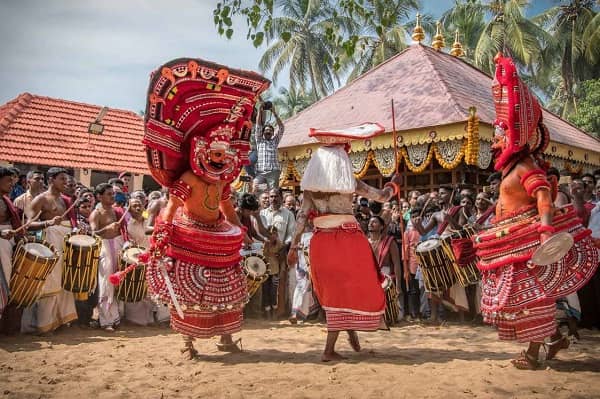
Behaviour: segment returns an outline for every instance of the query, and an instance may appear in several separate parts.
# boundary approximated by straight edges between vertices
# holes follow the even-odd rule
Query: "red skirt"
[[[203,338],[239,332],[243,321],[242,310],[248,299],[246,279],[239,262],[239,251],[241,247],[240,229],[222,220],[217,226],[208,226],[204,229],[193,229],[191,223],[187,223],[184,236],[176,228],[172,244],[187,243],[169,254],[175,259],[175,263],[167,272],[177,299],[184,314],[184,318],[180,318],[175,309],[164,278],[156,264],[152,263],[147,267],[146,275],[149,289],[154,296],[169,304],[171,311],[171,327],[177,332],[198,338]]]
[[[371,248],[365,236],[359,228],[336,228],[334,229],[316,229],[310,242],[310,253],[311,277],[314,289],[320,304],[326,312],[327,325],[328,331],[352,330],[367,331],[374,331],[382,326],[385,307],[385,297]]]
[[[570,206],[559,209],[554,216],[553,224],[557,232],[566,231],[573,235],[575,243],[563,259],[556,263],[545,266],[528,265],[528,261],[540,244],[538,232],[539,218],[534,209],[527,210],[514,217],[499,221],[494,227],[481,233],[475,237],[475,246],[480,259],[478,265],[482,274],[482,296],[481,309],[484,321],[498,326],[500,339],[523,342],[540,341],[552,334],[555,329],[555,301],[559,298],[575,292],[585,284],[594,273],[598,265],[598,253],[589,236],[590,232],[581,225],[572,208]]]

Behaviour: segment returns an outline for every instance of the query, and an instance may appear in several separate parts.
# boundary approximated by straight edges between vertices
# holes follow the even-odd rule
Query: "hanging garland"
[[[372,158],[373,162],[379,171],[384,177],[388,177],[392,175],[395,170],[395,153],[393,148],[385,148],[380,150],[374,150]]]
[[[368,151],[364,164],[362,168],[362,169],[357,172],[354,173],[355,177],[359,179],[360,179],[365,176],[373,159],[373,153],[372,151]],[[353,165],[354,167],[354,162]]]
[[[569,173],[574,174],[581,174],[583,170],[583,164],[572,163],[568,161],[564,160],[564,167]]]
[[[468,165],[478,165],[479,145],[479,119],[476,115],[476,107],[470,107],[469,110],[470,115],[467,122],[467,145],[465,157],[465,163]]]
[[[420,173],[424,171],[427,167],[431,161],[433,154],[433,146],[429,146],[426,142],[425,144],[414,145],[410,147],[411,149],[412,157],[414,161],[418,161],[422,154],[423,150],[427,151],[426,155],[420,164],[415,165],[411,159],[407,150],[407,147],[402,147],[401,150],[402,155],[404,158],[407,166],[410,171],[414,173]],[[416,153],[420,156],[415,156]]]
[[[461,162],[465,154],[464,149],[465,149],[465,145],[463,141],[455,140],[449,140],[445,142],[439,142],[433,145],[433,150],[435,154],[437,160],[442,167],[446,169],[453,169],[457,167]]]
[[[492,160],[491,142],[481,140],[479,144],[479,154],[477,162],[478,167],[485,170],[488,168]]]
[[[358,152],[349,153],[349,157],[352,164],[353,173],[356,175],[358,174],[366,168],[368,168],[369,158],[369,151],[360,151]]]

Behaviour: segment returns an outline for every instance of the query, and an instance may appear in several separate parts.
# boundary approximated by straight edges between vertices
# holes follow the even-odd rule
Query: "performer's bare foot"
[[[334,351],[330,353],[323,353],[321,359],[322,362],[339,361],[347,360],[345,359],[347,358],[343,356]]]
[[[521,352],[519,357],[515,359],[511,360],[511,362],[515,368],[522,370],[534,370],[539,369],[540,363],[537,359],[537,357],[530,354],[525,350]]]
[[[181,351],[183,358],[187,360],[191,360],[195,359],[198,355],[198,351],[194,348],[193,344],[194,338],[190,336],[183,336],[184,344],[184,348],[181,349]]]
[[[567,336],[562,336],[562,333],[559,338],[555,339],[557,337],[552,337],[553,341],[547,344],[548,349],[546,357],[546,360],[550,360],[554,359],[557,353],[562,349],[568,349],[570,345],[570,342]]]
[[[357,331],[349,330],[347,331],[349,338],[348,336],[348,341],[355,352],[360,352],[361,348],[358,336],[356,332]]]
[[[233,341],[232,336],[229,334],[225,335],[222,335],[219,343],[216,344],[218,350],[224,352],[237,353],[242,352],[242,343],[241,345],[242,338],[238,338],[237,340]]]
[[[190,345],[191,346],[186,346],[180,350],[184,359],[187,360],[193,360],[198,357],[198,352],[194,347]]]

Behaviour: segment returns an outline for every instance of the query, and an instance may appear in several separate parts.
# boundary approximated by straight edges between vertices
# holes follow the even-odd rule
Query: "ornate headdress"
[[[542,122],[542,110],[537,100],[518,76],[516,68],[512,59],[499,54],[495,57],[496,69],[492,89],[497,118],[494,124],[497,134],[506,134],[506,147],[495,161],[495,170],[501,170],[512,159],[516,156],[527,154],[537,155],[542,153],[548,145],[549,138],[547,130]]]
[[[211,181],[232,181],[237,177],[242,166],[248,164],[249,141],[252,125],[251,119],[258,96],[269,87],[271,81],[253,72],[230,69],[225,66],[199,59],[181,58],[169,62],[158,68],[151,76],[148,94],[145,118],[145,133],[143,142],[146,147],[148,164],[153,177],[163,186],[171,186],[190,165],[193,172]],[[216,165],[210,161],[210,151],[217,151],[224,154],[222,163]]]

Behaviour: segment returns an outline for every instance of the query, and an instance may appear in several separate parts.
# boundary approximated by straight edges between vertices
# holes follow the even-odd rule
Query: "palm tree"
[[[562,81],[554,89],[553,97],[554,103],[562,105],[555,109],[564,118],[576,110],[576,99],[575,95],[577,84],[585,80],[600,76],[598,65],[598,48],[597,40],[600,36],[598,27],[600,23],[593,9],[595,1],[591,0],[573,0],[567,4],[553,7],[532,19],[552,35],[553,40],[542,55],[548,62],[542,63],[540,70],[544,74],[556,75],[558,71]]]
[[[279,74],[289,65],[289,71],[290,89],[296,90],[302,87],[310,87],[315,101],[329,93],[339,81],[338,75],[334,68],[335,62],[334,56],[335,48],[326,38],[329,33],[336,29],[345,31],[351,23],[350,19],[336,14],[328,0],[280,0],[279,5],[279,11],[281,15],[273,18],[270,28],[266,30],[267,40],[273,42],[260,59],[259,67],[263,72],[272,69],[272,78],[275,83]]]
[[[491,74],[495,67],[494,58],[499,51],[508,53],[521,68],[533,73],[536,61],[541,59],[542,50],[551,39],[549,35],[540,27],[525,17],[523,11],[528,4],[529,0],[492,0],[481,5],[487,14],[491,16],[478,39],[474,56],[476,66]]]
[[[479,39],[486,25],[485,20],[485,14],[486,10],[480,0],[456,0],[454,7],[445,12],[440,19],[446,33],[446,43],[452,43],[454,38],[454,33],[458,30],[463,48],[465,52],[465,59],[471,63],[475,63],[475,49]]]
[[[279,115],[282,119],[286,119],[296,114],[309,106],[313,103],[313,99],[301,90],[299,91],[292,87],[289,90],[283,87],[279,88],[279,95],[272,101]]]
[[[352,80],[405,49],[407,47],[406,38],[410,36],[410,23],[407,22],[413,12],[419,10],[419,0],[370,0],[363,5],[369,18],[363,18],[358,25],[358,30],[354,34],[358,51],[350,57],[342,57],[342,65],[351,70],[347,81]]]

